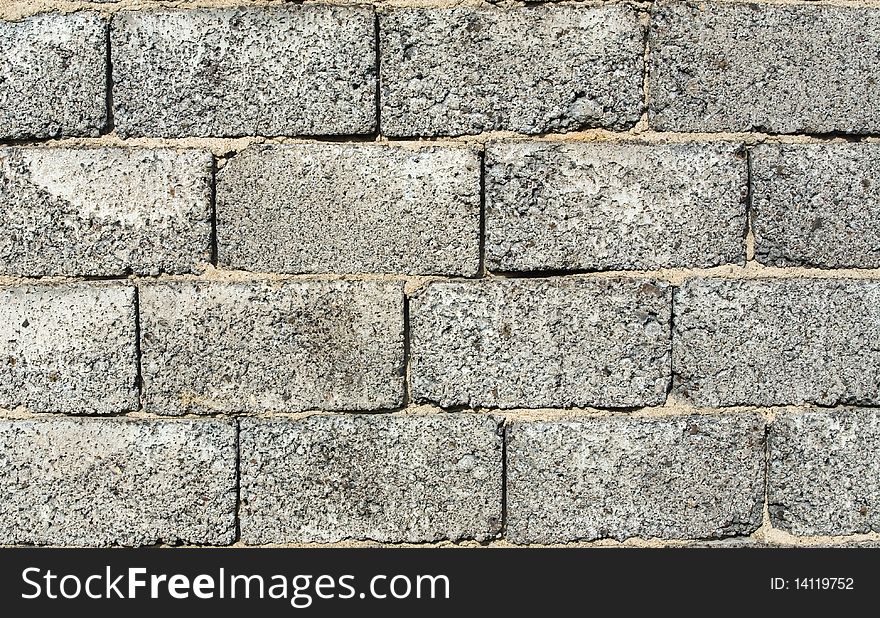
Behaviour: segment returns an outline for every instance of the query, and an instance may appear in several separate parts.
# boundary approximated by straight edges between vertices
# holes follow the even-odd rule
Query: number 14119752
[[[776,590],[854,590],[854,578],[834,577],[794,578],[790,580],[778,577],[773,577],[770,582],[771,589]]]

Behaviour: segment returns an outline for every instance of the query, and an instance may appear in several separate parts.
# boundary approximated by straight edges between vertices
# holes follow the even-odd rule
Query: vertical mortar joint
[[[113,97],[113,73],[111,43],[111,27],[112,19],[108,19],[104,27],[105,37],[105,123],[104,128],[100,133],[104,135],[111,133],[115,131],[115,123]]]

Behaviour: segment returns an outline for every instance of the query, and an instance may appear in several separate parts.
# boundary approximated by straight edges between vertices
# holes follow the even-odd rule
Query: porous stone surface
[[[211,250],[211,194],[213,160],[210,154],[204,151],[133,148],[2,148],[0,152],[0,273],[24,276],[157,274],[199,271],[209,262]]]
[[[27,17],[18,21],[0,20],[0,138],[22,139],[67,136],[97,136],[106,125],[106,23],[97,12],[83,11],[69,14],[48,13]]]
[[[880,531],[880,411],[868,409],[841,409],[783,413],[776,417],[770,428],[770,452],[768,482],[768,501],[771,520],[774,526],[797,535],[845,535]]]
[[[515,543],[555,543],[606,538],[622,540],[630,537],[678,539],[693,538],[705,539],[750,534],[761,525],[764,488],[764,422],[755,414],[743,414],[734,416],[685,416],[666,418],[595,418],[563,421],[513,422],[507,430],[507,538]]]
[[[880,350],[875,342],[880,334],[880,282],[872,280],[794,278],[737,280],[711,279],[691,279],[676,289],[674,302],[673,357],[674,390],[701,406],[816,404],[874,404],[880,402]]]
[[[761,263],[773,266],[802,266],[828,268],[880,268],[880,171],[876,165],[880,155],[880,145],[869,143],[834,143],[830,144],[767,144],[754,147],[751,152],[752,206],[752,223],[755,239],[755,258]]]
[[[70,283],[58,284],[0,285],[0,408],[15,408],[21,406],[33,412],[57,412],[69,414],[99,414],[131,411],[138,409],[135,295],[134,286],[115,283]]]
[[[502,432],[499,419],[476,414],[434,415],[363,415],[313,416],[303,419],[242,419],[241,424],[241,532],[244,543],[331,542],[354,539],[388,542],[421,542],[470,539],[488,540],[500,533],[502,510]]]
[[[760,131],[772,133],[825,133],[829,132],[872,133],[880,129],[880,65],[876,62],[880,49],[880,11],[875,8],[816,5],[791,5],[730,2],[662,2],[653,9],[650,30],[649,123],[653,129],[675,131]]]
[[[740,144],[722,143],[640,144],[567,143],[512,141],[489,144],[486,155],[486,247],[488,268],[505,271],[589,269],[593,270],[686,267],[708,267],[745,261],[746,204],[748,171],[745,153]]]
[[[642,112],[643,28],[634,9],[621,5],[598,7],[565,6],[492,9],[462,7],[446,9],[397,8],[380,12],[381,122],[383,134],[400,136],[477,134],[484,131],[505,130],[532,133],[575,130],[588,127],[625,129],[635,124]]]
[[[114,545],[136,546],[163,543],[229,544],[234,541],[236,502],[236,428],[231,422],[215,420],[180,421],[110,418],[104,419],[55,418],[35,420],[0,420],[0,544],[101,546]]]
[[[404,361],[403,287],[401,282],[369,281],[312,281],[240,282],[174,281],[140,284],[142,374],[145,411],[161,414],[203,413],[286,412],[314,409],[339,410],[372,410],[402,405]]]
[[[360,134],[376,130],[374,14],[372,8],[359,6],[344,7],[317,4],[296,6],[150,10],[120,12],[113,17],[111,33],[115,130],[122,135],[202,136]]]
[[[439,274],[469,276],[477,274],[480,258],[480,159],[472,148],[433,146],[392,146],[369,144],[302,144],[285,146],[255,146],[232,158],[217,176],[218,256],[222,264],[246,270],[269,272]]]
[[[444,406],[518,408],[587,406],[604,407],[631,407],[664,403],[670,376],[670,326],[672,291],[665,283],[641,279],[567,278],[563,279],[515,279],[466,282],[433,282],[410,300],[412,396],[418,401],[429,401]]]

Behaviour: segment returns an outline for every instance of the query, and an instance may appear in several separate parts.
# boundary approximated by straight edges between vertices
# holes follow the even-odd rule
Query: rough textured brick
[[[311,409],[366,410],[398,407],[403,401],[403,291],[401,282],[316,281],[285,282],[203,282],[193,281],[146,283],[140,285],[142,373],[146,411],[162,414],[277,411],[285,412]]]
[[[212,420],[194,421],[53,418],[44,420],[0,420],[0,526],[0,544],[105,545],[145,545],[160,542],[172,543],[227,544],[234,540],[236,503],[236,428],[232,423]]]
[[[303,144],[299,145],[253,147],[231,159],[218,175],[217,197],[219,260],[224,264],[253,271],[276,272],[362,273],[375,272],[418,274],[476,275],[479,267],[480,238],[480,162],[476,151],[469,148],[429,146],[405,147],[365,144]]]
[[[663,2],[653,12],[650,39],[649,120],[652,127],[662,130],[699,131],[762,131],[774,133],[833,132],[870,133],[880,129],[880,69],[876,60],[880,50],[880,10],[858,7],[789,5],[722,2]]]
[[[381,116],[382,132],[389,135],[458,135],[494,130],[508,130],[530,133],[574,130],[587,127],[628,128],[639,119],[642,108],[643,29],[633,9],[618,5],[603,7],[551,7],[508,9],[393,9],[380,14]]]
[[[117,131],[123,135],[156,135],[169,136],[339,134],[369,133],[375,129],[375,59],[374,14],[370,7],[335,7],[324,5],[181,10],[156,10],[118,13],[112,21],[112,59],[114,86],[114,114]]]
[[[740,145],[727,143],[641,144],[518,142],[490,144],[486,156],[486,244],[488,268],[509,271],[553,269],[648,269],[668,267],[710,267],[726,263],[743,263],[745,259],[746,204],[748,169]]]
[[[844,409],[780,414],[771,425],[768,494],[770,515],[774,526],[798,535],[845,535],[859,533],[880,532],[880,482],[877,472],[880,467],[880,412],[866,409]]]
[[[207,152],[132,148],[0,148],[0,273],[26,276],[151,274],[188,272],[201,269],[209,260],[211,247],[211,192],[212,156]]]
[[[798,279],[743,280],[699,279],[689,281],[676,291],[674,304],[673,361],[675,389],[699,405],[714,406],[740,405],[835,404],[871,404],[880,402],[880,351],[875,343],[880,335],[880,282],[865,280]]]
[[[880,268],[880,232],[876,223],[880,218],[880,172],[876,163],[880,155],[880,144],[830,144],[772,144],[756,146],[751,153],[752,177],[752,224],[755,236],[755,256],[760,263],[776,266],[814,266],[830,268]]]
[[[586,406],[628,407],[663,403],[670,377],[670,321],[672,290],[665,284],[646,280],[573,278],[569,279],[486,280],[471,282],[435,282],[411,299],[411,376],[413,396],[418,400],[436,402],[445,407],[458,405],[515,408]]]
[[[0,138],[37,138],[97,135],[106,124],[106,24],[97,12],[78,12],[69,14],[50,13],[28,17],[16,22],[0,20]]]
[[[91,413],[115,413],[134,410],[138,407],[134,287],[120,284],[86,283],[40,284],[0,287],[0,408],[24,407],[34,412]]]
[[[500,532],[502,501],[502,439],[499,418],[473,414],[435,415],[379,415],[313,416],[303,419],[243,419],[241,430],[241,532],[244,543],[329,542],[351,539],[366,539],[385,542],[411,542],[470,539],[488,540]]]
[[[631,537],[692,538],[714,538],[751,533],[761,525],[764,487],[764,424],[757,415],[746,414],[733,416],[686,416],[670,418],[597,418],[566,421],[514,422],[507,430],[507,538],[516,543],[549,543],[610,538],[621,540]]]

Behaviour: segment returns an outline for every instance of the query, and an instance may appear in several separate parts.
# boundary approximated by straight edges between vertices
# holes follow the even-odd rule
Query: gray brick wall
[[[880,540],[876,410],[880,404],[880,178],[877,173],[880,10],[869,3],[686,2],[496,3],[268,3],[254,0],[153,3],[44,1],[0,11],[0,544],[72,545],[429,543],[470,545],[613,544],[828,545]]]

